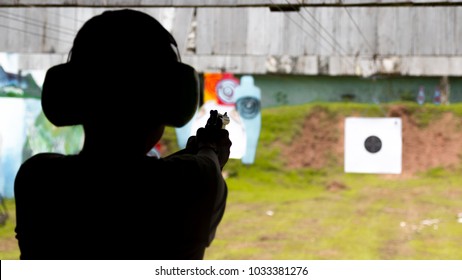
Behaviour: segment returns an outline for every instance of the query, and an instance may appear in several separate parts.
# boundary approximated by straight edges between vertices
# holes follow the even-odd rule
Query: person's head
[[[83,124],[86,131],[91,130],[101,131],[102,126],[110,129],[118,129],[120,135],[129,133],[131,137],[141,137],[147,133],[153,134],[152,130],[159,129],[163,130],[163,125],[182,126],[192,117],[197,107],[198,97],[198,78],[193,68],[181,62],[174,37],[155,19],[144,12],[126,9],[125,10],[107,11],[88,20],[77,33],[67,63],[50,68],[47,73],[43,87],[42,102],[44,113],[51,122],[58,126]]]

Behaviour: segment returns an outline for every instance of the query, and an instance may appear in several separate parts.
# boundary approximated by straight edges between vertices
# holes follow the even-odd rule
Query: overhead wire
[[[344,9],[348,15],[350,19],[353,23],[356,28],[363,39],[371,51],[373,55],[375,51],[371,44],[370,44],[368,40],[357,23],[356,22],[351,14],[348,10],[348,8],[344,6]]]
[[[350,19],[353,23],[356,28],[371,52],[371,56],[374,61],[375,61],[375,57],[376,51],[375,49],[364,34],[359,26],[347,8],[348,7],[344,7],[344,8]],[[376,63],[372,64],[375,66],[375,70],[376,74],[378,71],[378,67]]]
[[[331,37],[334,42],[334,44],[324,37],[320,31],[302,14],[298,10],[298,14],[302,19],[302,20],[308,24],[319,36],[322,39],[333,48],[334,53],[338,53],[341,55],[340,57],[354,68],[356,66],[355,65],[351,58],[348,58],[348,54],[343,48],[328,31],[324,28],[320,22],[315,19],[314,19],[323,30]],[[295,6],[290,2],[287,0],[286,1],[295,11]],[[336,44],[340,47],[341,51],[339,51],[335,44]],[[313,39],[316,41],[316,38]],[[317,41],[320,42],[322,41]]]
[[[74,21],[74,23],[82,24],[86,22],[86,20],[83,20],[79,19],[76,17],[67,16],[67,15],[57,12],[52,12],[49,8],[49,13],[65,19],[68,19]],[[61,9],[63,8],[59,8],[57,9]],[[72,9],[75,10],[77,9]],[[65,7],[64,9],[66,9]]]
[[[341,56],[341,60],[342,59],[352,66],[355,70],[356,72],[356,66],[353,58],[348,56],[348,53],[342,46],[329,31],[325,29],[320,21],[316,19],[316,18],[305,6],[305,12],[316,22],[320,29],[322,29],[331,39],[339,48],[344,54]],[[346,11],[351,20],[362,37],[363,38],[373,54],[375,53],[374,49],[367,39],[363,32],[362,31],[347,9],[345,8]],[[323,40],[327,41],[325,37],[321,35],[321,33],[315,28],[313,24],[309,24],[320,36]],[[299,13],[308,24],[309,22],[301,13],[299,9]],[[292,10],[296,10],[294,6],[287,0],[285,1],[294,8]],[[380,106],[380,103],[377,104]]]
[[[368,47],[371,51],[372,57],[374,57],[375,50],[369,42],[369,41],[366,37],[357,23],[347,8],[348,7],[344,7],[344,9],[357,30],[361,36]],[[379,98],[378,96],[374,96],[373,98],[373,102],[378,106],[384,115],[384,116],[388,116],[387,115],[385,108],[384,110],[383,103],[381,103]],[[376,73],[377,71],[377,64],[376,66]],[[369,111],[369,108],[367,108],[367,111]],[[364,109],[362,113],[363,115],[364,113]],[[373,81],[374,81],[374,79],[370,80]]]
[[[327,29],[323,27],[322,23],[316,19],[316,17],[309,11],[307,7],[304,7],[304,11],[311,17],[324,32],[325,33],[331,38],[335,45],[336,44],[340,49],[340,50],[346,54],[347,54],[347,52],[343,47]]]
[[[338,44],[335,39],[333,41],[335,42],[333,44],[323,36],[321,32],[318,31],[314,25],[303,16],[304,15],[299,12],[301,11],[298,11],[298,13],[303,20],[305,22],[319,35],[321,39],[322,39],[332,47],[334,51],[338,51],[337,48],[334,44],[336,44],[335,43]],[[295,9],[295,7],[290,1],[286,0],[286,1],[289,5]]]
[[[320,44],[323,41],[317,41],[317,37],[316,39],[314,36],[314,35],[306,31],[307,30],[297,22],[286,13],[285,14],[282,8],[277,5],[271,0],[270,0],[278,9],[279,11],[284,13],[284,14],[289,20],[295,24],[307,35],[315,41],[316,41]],[[354,62],[352,60],[350,61],[346,55],[341,55],[340,58],[347,62],[349,64],[354,68],[355,66]],[[333,45],[320,34],[321,39],[322,37],[336,52],[336,49],[334,45]],[[306,21],[306,20],[303,16],[298,13],[302,18]],[[316,31],[316,27],[315,29],[312,25],[310,25],[313,29],[314,30]],[[293,8],[293,6],[290,2],[289,5],[292,5]]]
[[[343,55],[343,59],[347,59],[348,55],[344,48],[342,46],[329,31],[324,28],[321,22],[317,20],[315,16],[306,8],[304,10],[317,24],[332,41],[330,41],[317,29],[315,25],[308,20],[299,10],[298,14],[302,19],[305,22],[318,34],[321,39],[331,47],[333,51]],[[0,17],[24,23],[28,25],[39,27],[58,32],[62,35],[70,36],[74,37],[76,32],[77,31],[61,25],[58,29],[52,26],[44,26],[42,22],[16,14],[8,13],[3,13],[0,9]],[[53,40],[71,44],[72,42],[44,34],[40,34],[33,32],[20,29],[16,27],[13,27],[0,24],[0,27],[7,28],[29,34],[47,38]],[[374,52],[373,48],[346,7],[344,8],[350,19],[372,52]],[[303,31],[307,36],[316,41],[317,39],[312,33],[308,32],[305,28],[286,13],[283,13],[286,17]],[[77,23],[78,19],[74,17],[70,17],[59,13],[51,13],[60,17],[70,19]],[[271,0],[270,0],[282,13],[283,11],[280,7]],[[294,8],[296,7],[290,1],[286,0],[287,3]],[[347,60],[350,64],[355,65],[352,61]]]
[[[29,18],[25,16],[1,11],[0,9],[0,17],[1,17],[15,21],[42,28],[44,27],[48,29],[49,30],[61,33],[70,36],[75,36],[76,31],[73,29],[65,27],[66,26],[54,27],[49,25],[45,26],[43,22],[38,20]]]
[[[297,22],[290,17],[289,18],[288,14],[283,11],[282,8],[277,5],[276,6],[276,7],[279,11],[284,13],[285,16],[292,22],[296,25],[307,35],[314,40],[316,40],[317,39],[313,35],[309,33]],[[275,4],[272,0],[269,1],[273,4]]]
[[[59,38],[53,37],[45,34],[41,34],[33,32],[18,28],[6,25],[0,23],[0,27],[4,27],[2,28],[13,30],[24,33],[40,37],[44,37],[51,40],[62,42],[68,44],[72,44],[72,42],[71,41],[63,40]]]
[[[0,9],[0,18],[3,18],[12,21],[23,23],[27,26],[33,26],[38,27],[45,30],[48,30],[59,33],[58,37],[54,36],[45,33],[41,33],[35,32],[27,29],[20,28],[16,26],[11,26],[6,24],[0,23],[0,27],[7,29],[16,31],[35,36],[52,40],[57,42],[61,42],[67,44],[72,44],[72,39],[65,38],[61,37],[63,35],[73,37],[75,36],[76,31],[72,29],[63,26],[59,27],[55,27],[50,25],[44,25],[43,22],[20,15],[8,12],[4,12]]]

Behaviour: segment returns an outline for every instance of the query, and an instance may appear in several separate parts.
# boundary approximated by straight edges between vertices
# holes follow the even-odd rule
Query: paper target
[[[400,118],[366,118],[350,117],[345,119],[345,159],[344,166],[345,172],[358,173],[391,174],[399,174],[402,170],[402,123]]]

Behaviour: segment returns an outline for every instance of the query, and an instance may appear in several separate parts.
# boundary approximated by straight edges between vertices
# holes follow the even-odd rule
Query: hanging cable
[[[321,28],[332,40],[340,49],[343,53],[347,54],[347,51],[344,49],[343,48],[341,44],[339,43],[338,42],[332,34],[330,34],[328,30],[327,30],[323,27],[321,22],[317,20],[315,16],[310,12],[306,6],[303,9],[317,24],[319,28]]]
[[[347,7],[344,7],[344,8],[348,15],[351,20],[361,36],[371,51],[373,55],[375,51],[374,49],[367,39],[352,16],[350,12],[349,12]]]
[[[49,10],[48,8],[47,13],[52,14],[54,15],[62,18],[67,19],[74,21],[74,23],[78,24],[82,24],[86,22],[86,20],[82,20],[77,18],[78,17],[74,17],[68,16],[63,14],[58,11],[54,12],[52,12],[50,8]],[[72,9],[75,11],[76,11],[76,9]],[[61,9],[63,8],[59,8],[57,9]],[[65,7],[64,9],[66,9]]]
[[[57,38],[44,34],[40,34],[33,32],[10,26],[4,25],[0,23],[0,27],[2,27],[6,29],[13,30],[28,34],[40,37],[44,37],[51,40],[68,44],[72,44],[72,42],[70,41],[64,40]]]
[[[338,51],[334,44],[333,44],[327,39],[323,36],[321,32],[319,32],[315,26],[299,12],[298,13],[301,18],[318,34],[320,38],[324,40],[327,43],[333,48],[334,53],[338,52],[341,56],[341,58],[349,64],[351,65],[354,69],[355,65],[351,58],[348,58],[348,56],[347,52],[343,50],[343,49],[338,42],[334,39],[333,39],[334,43],[335,43],[340,46],[344,53]],[[295,6],[290,2],[287,0],[286,1],[295,11]],[[318,20],[318,24],[326,31],[322,26],[320,22]],[[330,36],[333,38],[331,34]]]
[[[315,26],[304,17],[303,14],[300,13],[300,11],[298,11],[299,16],[301,17],[303,21],[307,23],[319,36],[322,39],[328,44],[332,47],[334,52],[337,52],[337,48],[318,31]],[[287,0],[286,1],[290,6],[295,7],[294,5]]]
[[[316,39],[313,35],[309,33],[297,22],[290,17],[289,17],[287,13],[284,13],[284,11],[280,6],[276,5],[275,5],[277,9],[281,12],[283,12],[286,17],[292,22],[297,25],[300,29],[314,41],[316,41]],[[276,4],[271,0],[270,0],[272,4]]]
[[[22,16],[16,14],[12,14],[7,12],[5,13],[0,10],[0,17],[18,22],[25,23],[25,24],[33,26],[42,28],[44,27],[49,30],[53,31],[58,32],[65,35],[73,37],[75,36],[76,31],[65,27],[64,26],[56,27],[50,26],[46,26],[40,21],[35,20]]]

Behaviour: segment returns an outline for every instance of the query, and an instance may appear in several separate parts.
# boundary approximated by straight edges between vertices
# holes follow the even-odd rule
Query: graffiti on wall
[[[37,70],[31,71],[18,69],[17,56],[13,54],[0,53],[0,195],[10,198],[14,196],[14,179],[21,164],[32,155],[43,152],[75,153],[80,149],[83,139],[83,131],[81,127],[71,127],[57,128],[50,123],[43,114],[40,103],[41,87],[46,70]]]
[[[35,117],[31,108],[35,106],[39,105],[39,99],[41,94],[41,90],[31,74],[24,71],[19,71],[11,61],[14,61],[15,57],[10,55],[6,56],[2,54],[0,62],[0,160],[0,194],[6,197],[13,197],[13,191],[14,179],[19,167],[23,160],[24,146],[26,139],[27,124],[33,121]]]
[[[35,98],[40,98],[41,94],[41,89],[33,77],[31,73],[24,73],[23,71],[19,71],[16,73],[7,72],[0,64],[0,97],[12,97]]]

